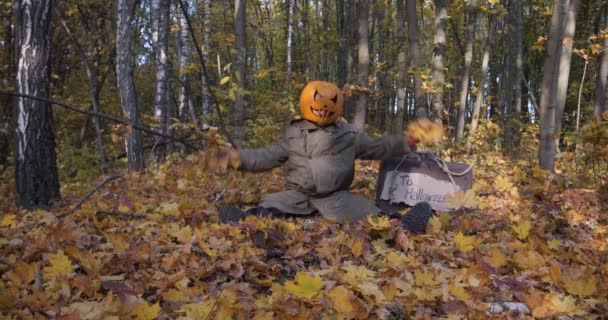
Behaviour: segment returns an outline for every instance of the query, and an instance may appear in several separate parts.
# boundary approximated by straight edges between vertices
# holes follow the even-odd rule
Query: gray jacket
[[[351,220],[356,220],[370,213],[380,212],[374,205],[363,206],[349,195],[345,194],[353,180],[355,159],[380,160],[402,155],[411,151],[407,145],[404,137],[400,135],[377,138],[370,137],[350,124],[339,122],[323,127],[306,120],[292,120],[282,137],[268,147],[240,150],[241,170],[252,171],[264,171],[283,165],[286,178],[285,191],[263,197],[261,205],[265,207],[273,207],[287,213],[298,214],[308,214],[316,210],[327,216],[319,207],[324,205],[316,205],[310,200],[339,197],[346,204],[335,206],[332,220],[343,221],[345,213],[340,214],[339,210],[372,211],[376,212],[364,212],[350,213]]]

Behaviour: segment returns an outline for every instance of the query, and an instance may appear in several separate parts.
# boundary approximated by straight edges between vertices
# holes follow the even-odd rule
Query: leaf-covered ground
[[[608,214],[602,213],[594,190],[559,188],[555,177],[522,163],[491,156],[458,160],[475,163],[475,199],[462,194],[454,199],[470,207],[451,213],[438,212],[428,225],[427,234],[413,236],[401,230],[397,224],[381,217],[354,225],[341,226],[329,223],[319,216],[283,219],[251,218],[240,224],[219,224],[216,207],[227,204],[245,207],[254,204],[263,193],[278,191],[283,186],[281,169],[262,174],[205,172],[201,154],[187,156],[178,155],[144,173],[125,176],[103,186],[76,211],[58,219],[91,189],[110,175],[96,177],[84,188],[64,183],[61,202],[48,211],[18,212],[14,207],[14,185],[8,183],[10,170],[3,172],[0,205],[0,314],[5,318],[120,319],[416,319],[603,318],[608,314]],[[378,162],[359,162],[352,190],[373,200]]]

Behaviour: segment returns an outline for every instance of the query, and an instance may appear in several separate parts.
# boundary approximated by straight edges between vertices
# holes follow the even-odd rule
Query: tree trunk
[[[288,10],[287,15],[288,13],[287,40],[287,62],[286,60],[288,76],[288,81],[291,82],[293,68],[292,67],[292,63],[293,57],[292,59],[293,49],[293,34],[294,36],[293,27],[293,20],[295,4],[291,2],[296,0],[287,0]]]
[[[522,121],[521,119],[522,111],[522,88],[523,82],[522,80],[523,70],[523,5],[522,0],[512,0],[514,20],[513,23],[515,31],[514,40],[514,53],[515,67],[512,75],[514,88],[513,115],[511,121],[511,146],[515,151],[519,147],[521,138],[520,129]]]
[[[566,19],[564,20],[563,39],[560,43],[562,47],[559,62],[559,67],[557,83],[557,88],[555,122],[555,142],[556,152],[559,152],[560,138],[564,112],[567,98],[569,78],[571,66],[571,61],[573,50],[573,43],[576,27],[576,20],[579,4],[579,0],[570,0],[567,5]]]
[[[600,56],[599,69],[596,81],[596,87],[594,105],[593,113],[596,119],[601,120],[603,112],[608,110],[606,106],[608,85],[607,86],[608,78],[608,37],[603,39],[603,50]],[[608,4],[604,4],[604,14],[605,20],[604,29],[608,29]]]
[[[49,206],[51,202],[60,198],[59,180],[57,171],[52,108],[50,103],[24,98],[18,98],[18,110],[16,135],[15,170],[15,178],[17,190],[17,206],[28,209],[40,206]],[[17,4],[16,12],[17,18],[16,26],[18,34],[17,38],[19,55],[17,75],[17,88],[20,93],[46,98],[50,98],[50,87],[51,21],[52,1],[35,0],[27,1],[19,0]]]
[[[359,12],[358,16],[359,20],[358,37],[358,83],[362,90],[364,91],[360,92],[357,100],[355,113],[353,122],[355,126],[360,129],[364,129],[366,119],[367,99],[369,94],[368,89],[369,61],[369,47],[368,45],[369,41],[368,28],[369,6],[368,0],[359,0]]]
[[[337,83],[339,88],[343,88],[344,84],[346,83],[347,67],[347,44],[348,40],[346,25],[344,0],[337,0],[336,4],[337,24],[338,40],[337,71]]]
[[[181,9],[175,9],[178,28],[176,39],[176,43],[178,55],[180,89],[178,99],[178,111],[179,117],[182,122],[187,122],[189,120],[195,123],[198,123],[192,100],[190,81],[188,73],[188,67],[190,63],[189,59],[190,51],[190,45],[189,28],[187,20]],[[188,3],[182,2],[185,7]],[[185,9],[188,10],[187,6]]]
[[[235,142],[239,147],[242,145],[244,138],[244,120],[245,116],[244,95],[244,91],[246,88],[246,27],[246,0],[235,0],[235,24],[236,46],[237,53],[235,63],[235,72],[234,76],[237,83],[237,87],[234,116],[235,126],[235,134],[234,138]]]
[[[422,86],[422,80],[420,75],[421,69],[420,42],[419,37],[417,13],[416,12],[416,0],[406,0],[407,8],[408,40],[409,50],[411,53],[411,62],[410,67],[414,75],[414,82],[415,86],[414,90],[415,94],[415,108],[416,118],[423,118],[427,117],[427,109],[426,96]]]
[[[117,58],[116,69],[117,81],[124,117],[132,124],[139,125],[139,114],[137,96],[133,76],[133,72],[131,48],[131,19],[134,9],[134,0],[118,0],[118,14],[116,46]],[[125,129],[125,142],[128,161],[128,167],[129,171],[142,171],[145,167],[143,155],[143,144],[140,131],[128,125]]]
[[[209,51],[211,43],[211,27],[212,9],[212,5],[211,0],[204,0],[203,7],[204,20],[203,25],[204,30],[203,31],[203,57],[206,63],[209,59]],[[206,72],[201,72],[201,111],[204,116],[208,115],[212,113],[212,105],[210,87],[210,83]],[[204,120],[208,122],[208,118]]]
[[[460,89],[460,96],[458,110],[456,133],[456,141],[461,141],[464,135],[465,116],[468,97],[468,92],[471,70],[471,66],[473,55],[473,46],[475,31],[477,12],[477,5],[476,0],[471,0],[467,5],[469,6],[468,13],[468,19],[466,41],[462,79]]]
[[[470,152],[472,146],[471,141],[472,137],[476,130],[478,126],[480,114],[484,96],[484,90],[488,71],[490,54],[492,41],[492,35],[494,31],[494,18],[492,15],[488,15],[488,28],[487,33],[485,37],[480,76],[480,80],[478,84],[478,89],[472,114],[471,123],[471,128],[467,140],[466,149],[467,153]]]
[[[398,48],[397,67],[397,116],[396,114],[394,133],[399,133],[403,129],[403,125],[406,109],[406,85],[405,81],[407,68],[405,46],[405,33],[404,0],[397,0],[396,4],[397,8],[397,44]]]
[[[553,6],[549,37],[547,43],[546,56],[543,69],[543,77],[541,87],[540,116],[539,161],[540,167],[546,170],[554,171],[554,166],[556,151],[555,137],[559,134],[556,130],[557,98],[558,81],[562,54],[562,47],[564,36],[564,30],[563,26],[567,20],[568,6],[572,0],[556,0]]]
[[[347,67],[347,71],[346,84],[353,85],[356,72],[355,56],[356,38],[357,28],[356,30],[357,20],[355,16],[356,12],[355,8],[357,3],[354,1],[347,1],[346,15],[347,49],[346,55]],[[345,116],[349,121],[353,119],[354,111],[353,104],[354,96],[347,95],[344,102],[345,106],[344,111]]]
[[[446,31],[448,14],[447,13],[448,5],[447,0],[434,0],[435,7],[434,34],[433,43],[434,45],[431,64],[432,64],[432,87],[431,100],[433,111],[433,118],[437,121],[442,121],[444,109],[443,104],[443,93],[445,77],[444,72],[445,56],[447,51],[446,38]]]
[[[159,124],[158,131],[164,134],[169,133],[169,121],[171,117],[171,113],[168,95],[168,48],[169,26],[170,4],[169,0],[152,0],[153,33],[152,38],[155,47],[156,71],[155,117]],[[154,152],[157,160],[162,161],[166,155],[166,145],[161,143],[162,137],[155,137],[155,145]]]
[[[14,48],[13,44],[14,36],[12,29],[13,23],[11,17],[7,17],[2,20],[1,29],[3,42],[1,63],[2,67],[0,71],[2,76],[0,87],[4,90],[9,90],[14,86],[15,72]],[[13,139],[11,130],[14,112],[13,113],[15,101],[13,97],[5,95],[0,97],[0,166],[7,166],[9,161],[10,141]]]

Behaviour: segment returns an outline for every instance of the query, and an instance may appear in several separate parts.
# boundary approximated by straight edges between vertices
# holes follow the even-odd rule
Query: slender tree
[[[407,68],[405,46],[405,15],[404,0],[396,0],[397,18],[397,44],[398,48],[397,65],[397,113],[395,123],[395,133],[401,131],[403,127],[404,118],[406,113],[406,74]]]
[[[368,0],[360,0],[358,10],[359,10],[358,47],[358,83],[362,90],[359,94],[356,104],[356,108],[353,123],[357,128],[362,129],[365,127],[368,91],[369,61],[369,33],[368,35],[369,4]]]
[[[482,57],[482,61],[478,86],[477,94],[474,105],[471,120],[471,128],[467,140],[466,151],[470,152],[472,146],[471,141],[473,135],[477,129],[479,123],[479,119],[484,96],[485,88],[489,66],[490,54],[492,42],[492,35],[494,31],[494,19],[493,15],[488,15],[488,27],[484,42],[484,47]]]
[[[137,97],[133,75],[131,40],[131,22],[135,7],[134,0],[118,0],[118,13],[116,50],[117,54],[116,72],[118,85],[124,117],[133,125],[139,125],[140,120]],[[126,150],[128,161],[128,169],[131,171],[142,171],[145,167],[143,156],[143,144],[140,131],[128,125],[126,128],[125,140]]]
[[[596,86],[594,104],[593,114],[596,119],[601,120],[603,112],[608,111],[608,109],[606,105],[607,101],[608,81],[608,37],[605,37],[603,41],[603,46],[599,61],[599,69],[598,74],[596,80]],[[604,29],[608,31],[608,4],[604,4]]]
[[[189,11],[185,1],[181,1],[177,6],[175,10],[175,22],[177,26],[177,30],[175,40],[178,55],[179,73],[179,82],[180,84],[178,98],[178,111],[179,117],[182,122],[186,122],[191,121],[196,124],[197,122],[197,118],[192,99],[190,79],[189,74],[188,67],[190,63],[190,35],[188,21],[183,11]],[[178,6],[185,6],[184,10],[183,10]]]
[[[18,98],[15,163],[15,178],[17,190],[17,206],[29,209],[39,206],[48,206],[52,201],[60,199],[59,181],[56,162],[55,136],[51,103],[30,99]],[[49,0],[35,0],[25,1],[17,0],[16,17],[18,58],[17,71],[17,88],[20,93],[37,96],[44,98],[50,98],[50,90],[51,14],[53,2]]]
[[[151,6],[153,22],[153,28],[152,39],[155,47],[156,71],[155,115],[159,124],[158,131],[162,133],[169,133],[171,113],[168,88],[169,82],[168,71],[169,73],[168,58],[169,18],[170,18],[170,4],[169,0],[152,0],[152,6]],[[158,135],[155,139],[155,152],[156,158],[160,160],[164,159],[166,151],[166,146],[160,143],[162,140]]]
[[[563,39],[561,42],[561,49],[559,61],[559,69],[558,73],[556,98],[555,129],[556,134],[554,137],[556,150],[559,151],[561,130],[562,128],[563,117],[565,109],[568,90],[569,77],[571,68],[571,61],[573,50],[573,45],[576,28],[576,21],[580,0],[571,0],[567,3],[563,29]]]
[[[434,45],[431,63],[432,67],[432,87],[431,100],[433,111],[433,117],[438,121],[442,121],[443,117],[443,94],[445,78],[444,72],[445,58],[447,49],[446,38],[447,38],[446,33],[448,13],[448,4],[447,0],[434,0],[435,10],[434,30],[433,45]]]
[[[344,1],[346,0],[337,0],[336,4],[337,24],[338,40],[337,67],[337,83],[340,88],[342,88],[346,82],[347,72],[347,46],[348,38],[346,26],[345,8]]]
[[[427,109],[426,96],[422,86],[422,79],[420,75],[421,70],[421,62],[420,43],[418,27],[418,21],[416,9],[416,0],[407,0],[406,3],[408,30],[408,42],[411,62],[410,65],[414,78],[415,108],[416,118],[422,118],[427,117]]]
[[[212,0],[204,0],[203,5],[203,46],[202,51],[204,60],[207,61],[209,60],[209,53],[211,45],[211,31],[212,9]],[[210,82],[208,78],[208,74],[205,72],[201,72],[201,109],[203,115],[209,115],[212,111],[212,104],[210,88]]]
[[[235,0],[235,24],[236,46],[237,55],[234,64],[235,68],[234,77],[236,79],[237,87],[234,117],[235,125],[235,134],[234,138],[235,142],[239,147],[242,145],[244,138],[244,131],[245,105],[244,91],[246,88],[246,60],[247,56],[246,49],[246,0]]]
[[[471,70],[471,65],[473,57],[473,44],[475,36],[475,32],[477,16],[477,4],[476,0],[472,0],[467,3],[468,9],[466,39],[462,77],[460,88],[460,96],[458,110],[456,133],[456,140],[460,141],[464,135],[465,115],[468,98],[468,92]]]

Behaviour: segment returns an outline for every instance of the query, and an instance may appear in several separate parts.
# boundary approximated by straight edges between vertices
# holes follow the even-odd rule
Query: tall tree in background
[[[288,17],[287,18],[288,23],[287,30],[287,44],[286,48],[287,52],[286,62],[287,64],[288,80],[290,81],[292,77],[292,70],[293,72],[292,66],[293,56],[292,58],[293,52],[293,38],[294,36],[293,23],[295,11],[295,0],[287,0],[287,4],[288,8],[287,13]]]
[[[56,162],[55,141],[52,108],[50,103],[24,98],[19,98],[17,119],[15,163],[15,178],[17,190],[17,205],[28,209],[39,206],[45,206],[60,198],[59,181]],[[52,0],[35,0],[25,1],[18,0],[16,9],[17,45],[19,56],[17,68],[17,88],[20,93],[50,99],[50,84],[51,24]]]
[[[596,80],[596,86],[594,104],[593,114],[596,119],[601,120],[603,112],[608,110],[606,106],[607,99],[608,81],[608,35],[603,40],[603,46],[599,61],[599,69],[598,74]],[[604,3],[603,7],[604,9],[604,30],[608,31],[608,3]]]
[[[358,33],[358,83],[361,89],[357,99],[355,112],[353,122],[357,128],[362,129],[365,127],[367,105],[368,91],[369,59],[369,36],[368,32],[369,6],[368,0],[360,0],[358,10],[359,10],[358,17],[359,24]]]
[[[569,77],[571,68],[571,61],[573,50],[573,45],[576,28],[576,21],[580,0],[571,0],[567,2],[565,17],[563,21],[563,39],[560,43],[561,45],[561,49],[559,61],[559,67],[557,83],[555,122],[555,147],[558,152],[560,149],[560,137],[568,90]]]
[[[156,90],[154,103],[155,107],[155,117],[159,124],[158,131],[164,134],[169,133],[171,113],[171,105],[169,97],[169,79],[168,74],[169,70],[168,47],[169,30],[170,4],[170,0],[152,0],[151,8],[153,21],[152,34],[152,39],[155,50],[156,72]],[[163,144],[159,143],[163,140],[159,137],[155,137],[155,152],[156,158],[160,160],[164,159],[167,147]]]
[[[211,43],[211,31],[212,9],[212,0],[204,0],[203,5],[203,46],[202,50],[204,62],[209,60],[209,54]],[[212,111],[212,103],[211,98],[210,83],[207,73],[205,69],[201,74],[201,106],[203,115],[209,115]]]
[[[0,19],[0,34],[3,39],[1,49],[2,51],[0,63],[1,82],[0,87],[4,90],[8,90],[14,86],[15,77],[14,40],[12,14],[12,5],[5,9],[8,14]],[[14,101],[13,97],[9,96],[1,96],[0,101],[0,166],[4,166],[8,165],[9,159],[8,160],[9,153],[12,129],[11,129]],[[10,4],[12,1],[8,1]]]
[[[466,39],[462,77],[460,88],[460,97],[459,101],[456,131],[456,140],[459,141],[463,138],[464,134],[465,118],[466,108],[468,99],[468,92],[471,70],[471,65],[473,57],[473,44],[475,36],[475,32],[477,16],[477,0],[470,0],[467,4],[468,9],[467,22]]]
[[[447,0],[434,0],[435,12],[433,46],[433,51],[431,63],[432,67],[432,87],[431,100],[433,111],[433,118],[441,122],[443,118],[443,94],[445,78],[444,72],[445,56],[447,51],[446,34],[447,23],[448,13],[447,15],[448,4]]]
[[[348,39],[346,23],[346,16],[344,0],[337,0],[336,3],[337,25],[338,39],[337,66],[337,83],[339,88],[342,88],[346,82],[347,76],[347,47]]]
[[[235,0],[235,20],[236,50],[237,52],[234,64],[235,68],[234,76],[237,83],[237,88],[235,105],[234,110],[235,135],[234,138],[236,144],[240,147],[244,139],[245,102],[244,96],[244,92],[246,88],[246,60],[247,56],[246,49],[246,0]]]
[[[394,133],[398,133],[403,129],[403,125],[406,108],[406,73],[407,69],[405,39],[405,25],[404,0],[396,0],[397,16],[397,45],[398,49],[397,64],[397,114],[396,116]]]
[[[478,127],[480,114],[484,96],[486,79],[489,67],[490,55],[492,40],[492,35],[494,31],[494,18],[492,14],[488,14],[487,31],[485,36],[482,57],[482,61],[480,73],[480,78],[478,84],[477,96],[476,97],[472,113],[471,122],[471,126],[466,145],[466,151],[470,153],[471,149],[472,137]]]
[[[116,45],[117,59],[116,67],[117,83],[120,94],[121,101],[124,117],[132,124],[139,125],[140,118],[136,91],[133,76],[131,41],[131,21],[135,7],[134,0],[118,0],[117,31]],[[128,169],[131,171],[142,171],[145,167],[143,155],[143,144],[140,131],[128,125],[125,129],[125,138],[126,150],[128,161]]]
[[[511,43],[508,50],[512,50],[511,56],[514,61],[514,67],[510,75],[510,79],[512,79],[513,89],[512,105],[510,114],[507,120],[506,138],[505,145],[509,151],[513,152],[519,146],[520,140],[520,133],[522,109],[523,61],[523,5],[522,0],[511,0],[511,7],[512,12],[511,17],[511,24],[514,32],[510,32],[509,43]]]
[[[186,122],[191,121],[196,124],[197,122],[197,118],[192,99],[190,79],[189,77],[190,51],[190,35],[188,22],[184,12],[188,12],[187,2],[183,1],[180,1],[175,11],[175,18],[177,26],[177,31],[175,39],[177,49],[179,69],[179,80],[178,113],[181,121]]]
[[[539,163],[542,169],[553,171],[554,167],[556,151],[556,137],[560,134],[557,130],[557,122],[563,120],[557,118],[559,106],[558,105],[558,90],[560,81],[567,81],[568,75],[564,76],[560,75],[560,70],[565,63],[570,61],[571,55],[570,49],[570,55],[562,53],[564,45],[564,32],[570,28],[569,23],[575,21],[575,15],[578,3],[578,0],[556,0],[553,7],[548,41],[547,42],[546,56],[543,71],[543,77],[541,87],[540,116],[540,132]]]
[[[418,27],[418,21],[416,9],[416,0],[406,0],[407,7],[408,41],[411,62],[410,67],[414,76],[414,82],[415,86],[414,90],[415,96],[415,108],[416,118],[420,118],[427,117],[427,109],[426,96],[422,86],[422,80],[420,75],[421,69],[420,43]]]

